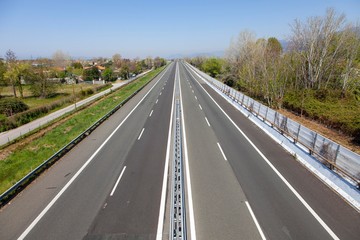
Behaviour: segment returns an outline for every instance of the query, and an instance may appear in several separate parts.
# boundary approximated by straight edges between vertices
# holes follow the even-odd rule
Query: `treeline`
[[[27,92],[26,97],[37,98],[49,98],[56,97],[61,84],[77,84],[83,82],[95,80],[102,80],[106,82],[111,82],[120,79],[125,80],[149,69],[158,68],[166,64],[166,60],[162,58],[157,57],[153,59],[149,57],[145,59],[123,59],[120,54],[115,54],[111,59],[101,58],[97,58],[89,60],[71,60],[69,56],[60,51],[55,52],[51,59],[47,58],[42,58],[34,60],[18,60],[14,52],[10,50],[5,53],[5,58],[0,59],[0,132],[14,128],[26,123],[46,114],[54,109],[83,98],[109,86],[108,84],[99,85],[95,87],[83,89],[77,94],[74,93],[74,87],[72,96],[64,97],[49,104],[44,104],[35,108],[29,108],[25,103],[26,101],[24,92]],[[4,89],[8,89],[4,95],[3,91]],[[7,91],[10,87],[11,92]]]
[[[18,60],[14,52],[8,49],[4,59],[0,59],[0,98],[2,97],[1,93],[1,89],[7,86],[11,86],[13,97],[24,97],[23,90],[23,86],[29,85],[33,96],[40,97],[48,97],[52,95],[56,92],[56,88],[62,83],[69,83],[67,84],[77,83],[82,81],[103,80],[107,82],[116,80],[120,78],[125,80],[148,69],[161,67],[166,64],[166,60],[162,58],[157,57],[153,59],[149,57],[145,59],[128,59],[122,58],[120,54],[115,54],[111,59],[101,58],[97,58],[89,60],[71,60],[69,56],[60,51],[55,52],[51,59],[47,58],[41,58],[34,60]]]
[[[356,141],[360,142],[360,26],[346,21],[345,15],[336,13],[333,9],[328,9],[325,16],[310,17],[305,21],[295,20],[291,25],[291,34],[287,40],[285,48],[276,38],[256,38],[255,34],[246,30],[239,34],[238,38],[232,41],[224,59],[212,58],[195,58],[188,60],[194,65],[207,72],[211,75],[220,79],[226,84],[248,94],[274,108],[286,108],[298,114],[307,116],[317,120],[329,126],[354,136]]]

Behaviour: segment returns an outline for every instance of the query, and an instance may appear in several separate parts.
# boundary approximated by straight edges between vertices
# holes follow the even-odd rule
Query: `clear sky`
[[[276,37],[284,40],[290,33],[289,25],[296,19],[304,20],[310,16],[323,16],[328,7],[334,8],[337,12],[346,14],[348,21],[353,22],[360,21],[360,0],[238,0],[233,1],[197,0],[170,0],[166,1],[148,0],[103,0],[99,1],[69,0],[0,0],[0,56],[4,56],[8,49],[13,50],[19,58],[25,58],[50,57],[55,51],[60,50],[75,58],[80,57],[109,57],[116,53],[128,58],[152,56],[168,57],[177,54],[189,54],[222,51],[227,49],[232,38],[236,37],[241,30],[250,30],[256,33],[257,37]]]

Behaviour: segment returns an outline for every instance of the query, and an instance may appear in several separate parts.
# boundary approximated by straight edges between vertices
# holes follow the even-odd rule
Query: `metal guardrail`
[[[170,230],[169,239],[176,240],[186,240],[187,236],[186,237],[185,206],[184,181],[183,180],[183,168],[182,147],[181,120],[180,116],[181,112],[179,100],[176,100],[176,110],[174,132],[175,132],[174,139],[174,157],[172,169],[172,189],[170,214],[171,214],[170,220],[171,220],[170,226]]]
[[[102,123],[106,120],[112,115],[139,92],[148,84],[152,81],[151,80],[145,84],[124,100],[117,105],[111,110],[98,120],[92,125],[63,147],[28,174],[16,183],[6,191],[0,195],[0,206],[4,205],[20,192],[40,174],[63,156],[92,132]],[[158,76],[162,71],[153,76],[152,80]]]
[[[336,172],[344,178],[349,178],[351,184],[354,184],[359,190],[360,186],[360,155],[355,153],[341,145],[336,143],[316,132],[309,129],[295,121],[260,103],[238,91],[226,85],[191,66],[196,72],[237,103],[241,105],[254,115],[264,122],[268,124],[283,135],[291,139],[294,144],[300,144],[308,150],[309,154],[313,156],[330,169]]]

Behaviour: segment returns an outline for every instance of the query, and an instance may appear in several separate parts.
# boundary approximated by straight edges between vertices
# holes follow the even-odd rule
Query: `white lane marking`
[[[192,93],[194,93],[194,90],[192,90]]]
[[[162,93],[161,91],[159,95],[163,94]]]
[[[245,203],[251,215],[251,217],[252,217],[255,224],[260,234],[262,239],[265,240],[266,240],[266,238],[256,218],[256,217],[253,212],[250,205],[249,205],[248,201],[245,201]]]
[[[200,104],[199,103],[199,107],[202,111],[202,108]]]
[[[184,110],[182,100],[182,93],[180,81],[180,75],[179,78],[179,88],[181,109],[181,114],[183,129],[182,127],[183,133],[184,147],[185,157],[184,155],[186,171],[186,176],[187,194],[189,206],[190,232],[190,239],[192,240],[196,240],[196,233],[194,215],[192,193],[190,170],[189,162],[188,157],[187,143],[186,136],[186,130],[184,114]]]
[[[222,154],[224,159],[227,161],[226,155],[224,154],[223,149],[222,149],[220,144],[219,143],[218,141],[217,144]]]
[[[196,101],[197,100],[197,96],[195,96]]]
[[[244,137],[270,167],[293,193],[298,199],[313,216],[328,233],[332,238],[337,240],[339,239],[337,236],[327,225],[320,217],[312,208],[303,198],[282,175],[273,165],[266,157],[255,145],[247,136],[235,123],[226,113],[219,105],[204,88],[196,79],[190,71],[189,70],[190,73],[198,84],[223,113],[235,127]],[[199,78],[203,79],[200,75],[195,72],[199,77]]]
[[[146,128],[143,128],[138,138],[139,141],[141,137],[145,129]]]
[[[210,127],[210,124],[206,116],[205,119],[209,127]]]
[[[173,94],[171,112],[170,122],[169,124],[168,137],[166,155],[165,161],[164,172],[162,188],[161,198],[159,211],[159,215],[157,231],[156,240],[162,240],[163,238],[162,233],[163,235],[163,229],[165,213],[165,206],[166,200],[168,173],[170,154],[170,149],[171,139],[172,137],[171,132],[173,121],[173,115],[175,96],[175,86],[176,84],[174,82]]]
[[[158,102],[158,98],[155,103],[156,105]]]
[[[114,196],[113,195],[120,181],[120,179],[121,179],[126,168],[126,166],[124,166],[123,170],[122,170],[120,175],[117,180],[110,194],[110,196]]]
[[[145,95],[123,120],[118,126],[108,137],[101,145],[91,156],[69,181],[52,200],[33,221],[20,236],[17,240],[21,240],[25,238],[29,233],[43,217],[55,203],[76,179],[82,172],[87,166],[95,157],[97,154],[105,145],[116,132],[123,124],[135,110],[142,102],[153,89],[162,78],[168,70],[169,68],[162,74],[162,75],[159,79],[150,89]]]
[[[150,118],[152,116],[153,110],[152,110],[149,115]]]

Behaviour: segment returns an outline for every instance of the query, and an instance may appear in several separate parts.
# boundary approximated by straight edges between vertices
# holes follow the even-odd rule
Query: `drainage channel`
[[[186,214],[185,206],[184,183],[182,149],[181,115],[181,108],[179,99],[177,99],[176,102],[175,120],[174,129],[174,152],[173,156],[172,173],[171,202],[170,215],[171,213],[170,222],[170,230],[169,239],[176,240],[186,240],[186,229],[185,212]]]

